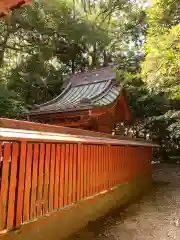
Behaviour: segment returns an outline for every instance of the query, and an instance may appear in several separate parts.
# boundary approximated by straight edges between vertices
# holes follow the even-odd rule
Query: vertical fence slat
[[[112,152],[113,152],[110,146],[109,145],[110,150],[109,148],[109,170],[110,184],[110,189],[112,186],[113,178],[112,174],[113,162],[113,156]]]
[[[26,167],[25,184],[25,188],[24,201],[23,218],[23,222],[27,222],[29,220],[30,206],[30,197],[31,185],[32,169],[32,157],[33,145],[31,144],[27,144],[27,152]]]
[[[48,212],[49,200],[49,185],[50,171],[49,173],[50,165],[50,160],[51,146],[50,144],[46,144],[45,149],[45,168],[44,185],[44,191],[43,195],[44,203],[44,213],[47,213]]]
[[[97,150],[96,161],[96,165],[97,173],[96,171],[97,176],[96,174],[97,178],[96,177],[97,181],[96,179],[97,186],[96,191],[98,193],[100,189],[99,188],[100,179],[99,172],[100,156],[99,157],[100,153],[100,147],[101,146],[97,145]]]
[[[100,167],[99,172],[100,170],[100,177],[101,175],[100,180],[100,191],[104,190],[103,189],[103,171],[104,173],[103,164],[103,160],[104,154],[103,149],[104,151],[104,146],[102,146],[104,145],[100,146]]]
[[[96,156],[96,152],[94,151],[96,151],[95,147],[97,147],[93,145],[92,148],[92,183],[93,181],[92,188],[93,188],[92,191],[92,195],[94,195],[96,191],[96,170],[95,172],[96,168],[95,170]]]
[[[72,198],[73,188],[72,190],[73,186],[73,181],[72,183],[73,177],[73,159],[74,153],[73,155],[74,148],[73,144],[70,144],[69,149],[69,177],[68,192],[68,204],[72,204]]]
[[[43,201],[43,197],[42,195],[43,191],[44,169],[45,152],[45,145],[46,144],[42,143],[40,145],[40,153],[39,162],[38,173],[38,177],[37,194],[37,216],[41,216],[43,213],[42,211],[44,202]]]
[[[37,190],[37,181],[38,167],[39,151],[39,144],[34,144],[33,155],[33,165],[32,178],[31,195],[30,213],[30,220],[33,220],[36,216],[36,206]]]
[[[19,144],[17,143],[13,143],[12,146],[12,151],[11,166],[10,179],[9,196],[8,207],[7,224],[7,229],[10,229],[14,227],[15,211],[15,196],[17,184],[17,167],[18,163],[19,149]]]
[[[81,144],[78,144],[78,152],[77,167],[77,201],[81,200],[80,199],[81,189]]]
[[[26,159],[26,152],[27,144],[26,142],[22,142],[20,146],[20,155],[19,172],[18,185],[17,200],[17,204],[16,221],[16,227],[19,227],[21,225],[22,221],[23,206],[24,188],[25,173]]]
[[[56,157],[55,172],[55,188],[54,192],[55,190],[54,195],[54,209],[58,209],[60,207],[59,204],[59,199],[60,183],[60,160],[61,148],[60,144],[57,144],[56,151]]]
[[[88,145],[87,148],[87,196],[90,196],[90,145]]]
[[[101,192],[102,191],[102,187],[103,173],[103,169],[102,165],[103,167],[102,163],[103,151],[103,147],[101,144],[99,147],[99,155],[98,153],[99,157],[99,166],[98,170],[99,182],[99,187],[98,191]]]
[[[104,191],[106,188],[106,146],[104,146],[104,162],[103,160],[104,168],[104,172],[103,185]]]
[[[98,193],[97,192],[97,166],[96,168],[97,164],[97,147],[95,144],[94,149],[94,162],[93,160],[94,164],[93,168],[94,172],[94,194]]]
[[[81,147],[81,151],[80,152],[81,155],[80,162],[81,160],[80,165],[80,180],[81,178],[80,185],[80,200],[84,199],[83,198],[84,188],[84,182],[82,181],[84,181],[83,177],[84,165],[84,146],[82,143]]]
[[[2,154],[2,176],[1,183],[0,200],[0,231],[5,229],[6,227],[7,210],[8,202],[7,204],[8,191],[9,183],[8,179],[9,173],[9,161],[11,157],[11,144],[9,143],[5,143],[3,147],[4,147],[4,154]],[[1,147],[2,149],[2,144]],[[2,150],[1,151],[2,153]]]
[[[65,184],[64,178],[65,172],[64,174],[65,168],[65,144],[62,144],[61,147],[61,153],[60,168],[60,190],[59,201],[59,205],[61,209],[64,205],[64,182]]]
[[[69,176],[69,144],[66,144],[65,155],[65,176],[64,191],[64,205],[66,206],[68,203],[68,192]]]
[[[116,146],[114,146],[113,151],[113,172],[112,170],[113,178],[113,186],[117,185],[116,184]]]
[[[120,149],[118,146],[117,153],[118,169],[118,176],[117,183],[119,186],[121,173],[120,162]]]
[[[116,173],[115,171],[116,174],[115,185],[119,184],[118,183],[118,171],[119,173],[118,168],[118,146],[116,146],[116,152],[115,150],[116,155],[115,162],[115,169]]]
[[[54,203],[54,188],[55,172],[55,166],[56,150],[56,146],[57,145],[53,144],[51,146],[51,151],[50,166],[50,183],[49,198],[49,211],[51,212],[53,211]]]
[[[106,190],[109,188],[109,184],[108,180],[109,182],[108,171],[108,146],[106,146],[106,152],[105,150],[106,155],[105,162],[106,162],[105,165],[105,169],[106,183]]]
[[[90,190],[89,191],[90,197],[93,193],[93,177],[92,174],[93,176],[93,172],[92,168],[93,170],[92,165],[93,161],[92,160],[93,146],[90,145],[89,156],[89,186]]]
[[[77,159],[78,155],[77,144],[74,145],[73,160],[73,202],[74,204],[77,200]]]
[[[125,164],[125,148],[126,147],[122,146],[122,172],[123,176],[122,177],[124,183],[126,181],[125,177],[126,175],[125,166],[124,168]]]
[[[87,176],[88,178],[87,171],[87,159],[88,155],[87,151],[88,149],[88,145],[84,145],[84,156],[83,154],[84,158],[83,156],[84,162],[84,172],[83,176],[84,182],[83,180],[84,184],[84,198],[88,197],[87,196]]]
[[[102,190],[106,189],[105,188],[105,146],[103,146],[102,157]]]
[[[96,193],[100,192],[99,191],[99,145],[97,145],[96,148]]]

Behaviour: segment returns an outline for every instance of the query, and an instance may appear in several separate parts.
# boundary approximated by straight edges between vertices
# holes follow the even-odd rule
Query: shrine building
[[[60,94],[60,95],[49,101],[43,104],[34,106],[32,110],[28,112],[28,116],[29,120],[61,126],[77,128],[99,132],[106,133],[112,133],[112,129],[115,127],[116,123],[122,122],[131,121],[132,117],[130,108],[127,102],[125,90],[116,82],[116,72],[114,68],[110,66],[107,67],[82,73],[78,73],[71,76],[68,85]]]

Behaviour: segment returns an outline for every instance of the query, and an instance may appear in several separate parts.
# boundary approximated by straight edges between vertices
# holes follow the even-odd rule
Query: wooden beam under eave
[[[43,113],[29,114],[28,113],[29,119],[34,120],[43,120],[58,119],[73,118],[80,117],[84,117],[89,116],[89,111],[87,110],[73,110],[75,111],[59,112]]]
[[[76,128],[81,127],[89,126],[87,125],[89,124],[81,121],[74,122],[76,121],[69,122],[61,121],[53,122],[52,120],[51,124],[53,125],[67,127],[78,127]]]

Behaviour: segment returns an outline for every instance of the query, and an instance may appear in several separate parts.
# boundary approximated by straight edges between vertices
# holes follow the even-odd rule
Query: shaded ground
[[[176,165],[158,165],[158,167],[154,167],[153,176],[154,181],[152,189],[148,193],[147,195],[138,200],[137,200],[124,210],[120,209],[117,209],[100,219],[94,222],[89,224],[86,228],[67,240],[139,240],[168,240],[175,239],[180,240],[180,165]]]

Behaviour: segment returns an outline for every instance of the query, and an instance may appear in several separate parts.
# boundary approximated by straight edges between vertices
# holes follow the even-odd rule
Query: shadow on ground
[[[141,240],[158,239],[156,240],[176,239],[180,240],[180,236],[179,231],[176,230],[180,222],[176,215],[177,211],[180,211],[180,200],[179,202],[180,191],[177,193],[177,189],[180,178],[180,169],[175,166],[171,166],[161,165],[161,168],[153,172],[153,181],[152,188],[147,191],[141,198],[136,199],[117,209],[113,210],[103,217],[89,223],[87,227],[66,240],[92,240],[98,239],[103,240],[107,239],[116,240]],[[176,193],[179,198],[177,200]]]

